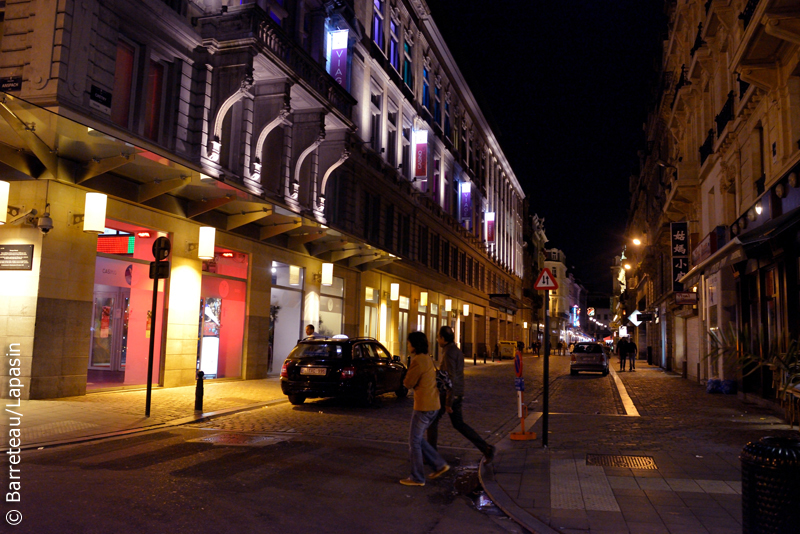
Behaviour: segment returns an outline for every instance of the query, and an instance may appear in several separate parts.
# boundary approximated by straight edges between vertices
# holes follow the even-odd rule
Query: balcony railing
[[[274,21],[256,4],[248,4],[217,15],[200,18],[203,39],[213,39],[219,42],[244,40],[255,38],[269,56],[283,64],[286,70],[294,74],[350,120],[355,100],[324,68],[286,34],[282,28]]]
[[[702,39],[702,30],[703,26],[700,22],[697,32],[693,47],[690,51],[690,55],[693,57],[696,51],[707,43]]]
[[[744,26],[745,30],[748,26],[757,7],[759,3],[759,0],[748,0],[748,1],[743,11],[739,14],[738,18],[743,21]]]
[[[704,143],[699,148],[701,166],[705,162],[708,157],[713,153],[714,149],[714,130],[710,129],[707,137]]]
[[[734,92],[730,91],[727,99],[720,112],[715,118],[718,137],[722,133],[725,127],[733,118]]]

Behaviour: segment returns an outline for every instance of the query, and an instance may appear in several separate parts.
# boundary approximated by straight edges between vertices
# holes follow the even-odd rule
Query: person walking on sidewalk
[[[629,371],[635,371],[635,363],[637,355],[638,348],[634,341],[628,336],[628,341],[626,345],[627,353],[627,357],[629,364]]]
[[[627,337],[622,337],[619,341],[617,345],[617,353],[619,357],[620,363],[620,372],[625,371],[625,367],[627,355]]]
[[[448,471],[450,467],[434,447],[429,444],[424,438],[425,431],[437,417],[441,405],[436,384],[435,368],[429,353],[428,340],[423,332],[413,332],[408,335],[407,348],[411,357],[411,362],[403,383],[406,388],[414,390],[414,404],[409,435],[409,452],[411,468],[411,473],[410,477],[400,480],[401,484],[409,486],[425,486],[425,481],[423,460],[434,467],[435,471],[428,475],[428,479],[435,479]]]
[[[445,412],[449,414],[453,427],[481,451],[484,455],[487,462],[491,462],[494,456],[495,448],[480,437],[477,432],[464,422],[462,410],[465,386],[464,381],[464,355],[454,342],[454,333],[452,327],[444,325],[438,330],[437,343],[443,349],[440,369],[448,373],[452,381],[452,388],[445,393],[440,393],[441,408],[434,420],[428,428],[427,435],[427,441],[433,448],[437,448],[438,434],[438,423]]]

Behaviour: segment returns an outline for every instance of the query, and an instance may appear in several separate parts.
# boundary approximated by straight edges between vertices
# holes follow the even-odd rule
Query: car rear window
[[[602,348],[598,345],[576,345],[573,352],[578,353],[602,353]]]
[[[334,343],[303,343],[296,346],[289,355],[290,358],[297,359],[335,358],[342,358],[342,345]]]

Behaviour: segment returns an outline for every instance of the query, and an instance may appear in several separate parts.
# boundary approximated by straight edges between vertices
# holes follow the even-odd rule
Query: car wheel
[[[363,395],[362,399],[362,403],[366,406],[371,406],[375,401],[375,395],[376,391],[374,382],[371,380],[367,382]]]
[[[576,370],[571,370],[570,373],[571,376],[576,376],[578,375],[578,371]]]
[[[289,394],[288,397],[289,402],[293,405],[301,405],[305,402],[306,398],[304,395],[294,394]]]
[[[406,398],[408,394],[408,390],[405,386],[401,386],[398,390],[395,391],[396,397],[400,399]]]

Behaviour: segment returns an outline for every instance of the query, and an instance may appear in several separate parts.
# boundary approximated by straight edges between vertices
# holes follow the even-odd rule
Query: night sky
[[[638,164],[637,150],[643,148],[644,136],[642,126],[646,119],[666,28],[662,0],[577,0],[476,2],[471,0],[428,0],[433,17],[485,114],[529,200],[532,212],[544,218],[548,247],[564,250],[569,268],[591,292],[611,293],[611,262],[622,249],[629,200],[628,183]]]

